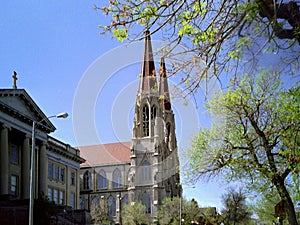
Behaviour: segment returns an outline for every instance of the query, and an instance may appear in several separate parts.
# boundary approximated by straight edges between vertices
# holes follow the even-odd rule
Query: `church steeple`
[[[147,92],[148,93],[157,90],[157,86],[155,68],[153,54],[150,33],[148,29],[145,33],[145,39],[144,54],[143,58],[142,71],[140,81],[139,89],[139,93],[143,93]]]
[[[166,71],[165,62],[164,57],[161,58],[160,67],[160,71],[159,88],[159,95],[163,97],[161,103],[162,109],[165,110],[171,110],[170,96],[169,93],[168,83]]]

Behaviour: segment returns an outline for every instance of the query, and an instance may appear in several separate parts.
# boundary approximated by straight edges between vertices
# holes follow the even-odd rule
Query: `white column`
[[[9,157],[8,138],[8,130],[11,128],[8,126],[3,124],[1,132],[1,137],[0,142],[1,140],[0,147],[0,191],[0,195],[8,195],[9,193],[9,186],[8,188],[9,180]]]
[[[25,199],[29,199],[30,181],[30,136],[26,134],[23,142],[22,161],[22,176],[21,181],[22,179],[22,198]]]
[[[47,185],[48,173],[47,173],[48,168],[47,151],[47,145],[45,142],[41,145],[39,153],[39,168],[38,175],[39,191],[38,193],[40,194],[47,195]]]

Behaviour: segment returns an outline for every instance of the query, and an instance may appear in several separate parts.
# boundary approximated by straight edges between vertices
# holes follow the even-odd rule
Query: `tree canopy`
[[[109,0],[103,5],[94,7],[110,18],[109,22],[100,25],[103,34],[109,33],[121,41],[130,40],[140,40],[144,36],[143,32],[149,29],[151,34],[155,34],[157,39],[165,41],[165,46],[161,49],[162,53],[171,63],[172,67],[169,71],[169,75],[181,73],[182,77],[182,83],[186,85],[188,93],[194,93],[199,87],[203,79],[208,79],[212,77],[217,77],[224,72],[228,73],[232,76],[238,75],[238,70],[244,70],[246,64],[249,64],[247,70],[255,69],[261,63],[271,66],[276,65],[288,75],[296,73],[299,67],[300,15],[298,3],[294,1],[270,0],[208,0],[204,1],[192,0],[188,1],[180,0]],[[276,59],[272,65],[269,58]],[[280,66],[277,61],[280,60]]]
[[[127,225],[144,225],[151,224],[151,221],[149,217],[146,213],[146,206],[144,205],[140,202],[132,202],[132,203],[125,205],[123,209],[122,210],[122,224]]]
[[[229,225],[234,224],[232,225],[241,224],[247,224],[245,223],[251,220],[251,213],[246,203],[246,196],[242,189],[236,190],[232,188],[230,188],[227,193],[225,193],[222,197],[224,208],[221,213],[222,214],[223,222],[225,225]]]
[[[299,124],[300,112],[299,107],[300,89],[298,85],[287,90],[283,88],[278,75],[265,71],[259,75],[253,76],[246,74],[243,79],[232,85],[226,93],[218,93],[207,105],[209,112],[219,118],[208,128],[201,129],[198,134],[194,136],[192,147],[187,153],[190,158],[189,169],[191,179],[197,179],[202,176],[211,176],[223,172],[228,178],[242,181],[250,187],[257,191],[266,191],[274,185],[281,199],[285,202],[286,210],[290,224],[296,224],[294,205],[287,187],[289,183],[294,182],[292,178],[298,176],[300,165],[300,143],[299,134],[300,128]]]

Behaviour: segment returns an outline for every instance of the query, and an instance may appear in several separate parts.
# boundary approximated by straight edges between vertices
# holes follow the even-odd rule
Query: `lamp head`
[[[62,113],[58,114],[57,113],[56,118],[67,118],[68,117],[68,113],[64,112]]]

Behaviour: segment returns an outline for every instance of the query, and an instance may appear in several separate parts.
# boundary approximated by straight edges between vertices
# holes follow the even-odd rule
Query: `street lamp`
[[[30,190],[29,215],[29,225],[33,225],[33,215],[34,197],[34,168],[35,150],[35,128],[36,124],[38,124],[42,122],[46,119],[49,119],[54,117],[59,118],[66,118],[68,117],[68,113],[64,112],[65,113],[62,113],[48,117],[45,118],[37,122],[35,121],[33,121],[32,126],[32,143],[31,158],[30,177]]]

